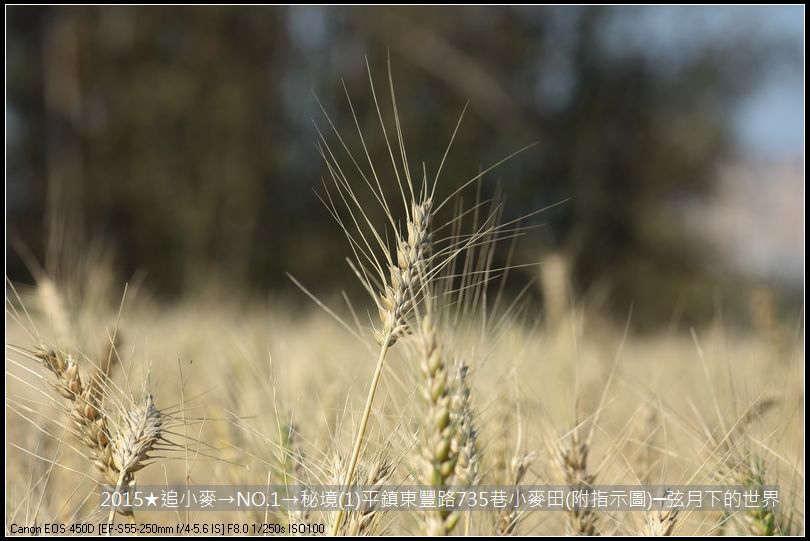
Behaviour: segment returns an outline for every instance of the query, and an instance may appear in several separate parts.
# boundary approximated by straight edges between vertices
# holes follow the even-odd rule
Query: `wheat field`
[[[254,298],[213,287],[172,303],[150,295],[148,283],[115,283],[97,251],[75,246],[59,276],[39,268],[35,284],[6,283],[6,533],[44,533],[46,525],[129,525],[112,533],[200,533],[160,529],[181,524],[277,524],[290,534],[292,525],[319,525],[306,533],[346,535],[771,535],[804,533],[804,472],[803,315],[751,331],[741,331],[718,316],[710,326],[650,334],[635,333],[632,308],[625,322],[610,321],[584,299],[570,299],[564,279],[546,298],[558,297],[555,314],[530,302],[523,289],[503,287],[510,270],[524,263],[494,257],[533,232],[519,220],[504,220],[501,199],[475,199],[476,187],[493,168],[461,181],[443,178],[441,168],[431,172],[407,153],[391,77],[387,89],[371,87],[381,124],[380,133],[357,133],[325,121],[317,141],[327,178],[317,194],[346,236],[347,277],[367,293],[319,298],[293,276],[284,297]],[[272,485],[462,486],[466,487],[668,485],[780,486],[780,507],[775,511],[603,511],[581,508],[558,512],[533,512],[508,508],[465,512],[444,509],[389,511],[376,504],[345,510],[176,512],[98,508],[100,486]],[[365,150],[366,137],[384,137],[389,155],[373,159]],[[541,286],[549,288],[553,260],[535,265]],[[444,159],[452,159],[452,133]],[[94,533],[80,527],[65,533]]]

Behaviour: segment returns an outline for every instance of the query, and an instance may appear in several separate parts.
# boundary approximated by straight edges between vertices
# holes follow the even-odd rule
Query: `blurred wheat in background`
[[[336,535],[775,535],[804,533],[804,382],[803,241],[789,224],[800,215],[795,157],[743,162],[744,143],[735,142],[733,102],[778,60],[782,70],[795,70],[794,43],[763,28],[748,41],[730,30],[706,39],[711,23],[770,20],[781,30],[782,12],[653,8],[39,8],[10,7],[8,11],[7,153],[6,402],[6,528],[56,523],[169,524],[198,521],[321,525]],[[509,509],[392,512],[374,503],[343,511],[169,513],[97,506],[100,486],[261,485],[494,487],[499,486],[695,485],[780,486],[780,508],[733,513],[677,511],[599,512],[584,507],[549,513]],[[693,16],[699,24],[690,48],[674,36]],[[755,180],[773,175],[765,189]]]

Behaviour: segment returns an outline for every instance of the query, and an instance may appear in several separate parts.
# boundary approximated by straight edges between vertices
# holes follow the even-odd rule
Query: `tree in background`
[[[8,7],[8,216],[10,231],[38,253],[46,251],[41,240],[72,228],[86,238],[101,234],[115,246],[121,271],[146,270],[150,284],[164,293],[181,293],[210,275],[259,288],[279,286],[286,270],[327,290],[345,282],[344,270],[329,267],[343,252],[339,233],[310,190],[324,173],[313,144],[316,134],[310,120],[329,128],[310,93],[314,90],[338,126],[350,133],[353,125],[339,80],[344,79],[365,134],[379,134],[363,56],[368,53],[378,91],[385,88],[389,50],[409,155],[435,169],[465,100],[471,107],[445,170],[445,191],[532,140],[541,143],[492,172],[486,190],[500,180],[512,215],[568,199],[536,220],[547,222],[535,260],[552,250],[570,262],[576,291],[607,291],[610,307],[623,314],[632,301],[644,322],[665,321],[679,304],[694,318],[706,317],[711,308],[711,255],[683,227],[678,205],[711,189],[716,167],[734,150],[730,121],[733,108],[775,59],[784,57],[785,45],[740,29],[710,37],[686,35],[678,46],[658,50],[643,31],[644,8],[370,8],[126,7],[62,8]],[[24,266],[12,251],[8,271],[12,278],[25,277]],[[372,155],[384,157],[380,137],[369,137]],[[43,231],[45,214],[61,217]]]

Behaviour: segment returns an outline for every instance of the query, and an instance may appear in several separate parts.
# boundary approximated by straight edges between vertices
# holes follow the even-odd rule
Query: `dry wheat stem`
[[[386,354],[388,350],[387,341],[384,341],[381,346],[378,361],[374,372],[363,412],[355,439],[350,462],[341,487],[346,487],[350,486],[353,478],[363,443],[363,440],[370,416],[371,408],[382,371]],[[344,514],[344,510],[342,505],[340,505],[333,525],[332,536],[337,536]]]

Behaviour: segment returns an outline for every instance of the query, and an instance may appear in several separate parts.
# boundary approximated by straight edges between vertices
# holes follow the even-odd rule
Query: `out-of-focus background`
[[[316,125],[329,129],[315,94],[343,134],[355,130],[341,81],[346,85],[373,155],[385,160],[364,59],[367,55],[378,90],[386,94],[388,54],[410,159],[435,171],[464,103],[471,104],[442,176],[442,193],[528,143],[540,142],[487,175],[483,189],[489,195],[499,183],[506,196],[507,219],[564,201],[526,223],[543,225],[521,242],[515,262],[543,264],[517,269],[510,280],[517,285],[536,279],[532,294],[548,313],[563,312],[570,301],[589,302],[604,313],[623,318],[632,303],[638,327],[685,326],[708,321],[724,307],[728,318],[741,325],[768,325],[772,319],[795,317],[802,303],[804,170],[803,7],[472,7],[468,8],[212,7],[7,7],[7,274],[13,281],[32,282],[31,268],[37,260],[58,274],[65,248],[102,254],[109,265],[108,280],[119,285],[137,278],[166,300],[193,294],[212,284],[247,295],[292,294],[294,287],[284,275],[288,271],[321,294],[352,286],[342,233],[312,191],[327,173],[315,147]]]

